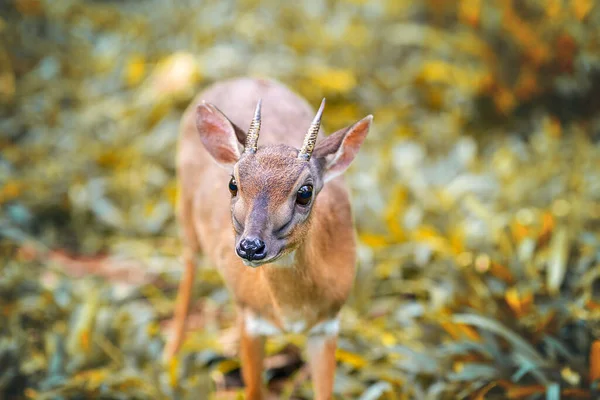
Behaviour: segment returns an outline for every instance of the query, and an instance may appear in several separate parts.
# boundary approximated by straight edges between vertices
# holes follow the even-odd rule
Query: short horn
[[[246,136],[245,148],[244,153],[255,153],[257,150],[257,146],[261,124],[261,109],[262,99],[259,99],[255,111],[254,116],[252,120]]]
[[[320,106],[305,136],[303,144],[298,156],[298,158],[308,161],[309,160],[314,149],[320,127],[322,114],[324,109],[325,103],[325,97],[323,99]]]

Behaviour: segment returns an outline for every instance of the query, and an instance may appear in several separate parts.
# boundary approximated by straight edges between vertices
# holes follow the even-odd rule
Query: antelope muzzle
[[[264,241],[259,238],[255,237],[249,237],[242,239],[236,249],[237,254],[242,258],[249,261],[256,261],[261,260],[265,258],[267,253],[266,248]]]

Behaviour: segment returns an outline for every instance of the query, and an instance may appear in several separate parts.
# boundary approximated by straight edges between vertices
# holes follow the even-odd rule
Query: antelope
[[[200,251],[217,267],[236,305],[240,334],[239,355],[247,399],[262,399],[267,394],[261,381],[265,336],[288,333],[307,334],[308,363],[316,399],[331,399],[336,365],[335,354],[340,326],[339,313],[352,288],[355,274],[355,235],[348,193],[341,175],[354,159],[368,132],[372,121],[371,115],[326,137],[320,131],[325,98],[316,114],[304,99],[280,83],[263,79],[237,78],[213,84],[197,96],[182,115],[177,154],[177,169],[179,192],[177,217],[182,239],[184,270],[176,302],[173,335],[165,349],[166,359],[173,357],[181,345],[195,272],[194,256]]]

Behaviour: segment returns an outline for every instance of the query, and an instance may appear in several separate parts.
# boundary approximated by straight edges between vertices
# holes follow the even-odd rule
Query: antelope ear
[[[245,132],[228,119],[217,107],[212,104],[204,102],[196,107],[196,126],[202,142],[207,150],[218,164],[224,167],[228,168],[232,167],[240,158],[246,136]]]
[[[320,159],[324,159],[324,168],[323,175],[324,183],[344,173],[356,156],[369,131],[373,118],[371,114],[352,125],[342,129],[332,134],[317,144],[312,155]]]

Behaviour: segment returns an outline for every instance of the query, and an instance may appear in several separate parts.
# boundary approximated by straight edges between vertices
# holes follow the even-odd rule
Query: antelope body
[[[178,220],[183,240],[185,271],[180,286],[175,313],[175,334],[166,349],[167,358],[172,356],[181,344],[195,271],[194,256],[200,250],[216,265],[237,306],[241,338],[240,355],[247,399],[263,399],[262,372],[264,336],[288,332],[308,334],[307,348],[316,399],[331,399],[335,367],[335,351],[339,324],[338,315],[350,292],[354,280],[355,250],[354,231],[349,198],[341,175],[354,158],[368,131],[372,120],[372,115],[325,138],[319,131],[323,102],[317,116],[307,102],[281,84],[272,81],[240,78],[214,84],[199,95],[185,112],[181,122],[177,161],[179,188]]]

